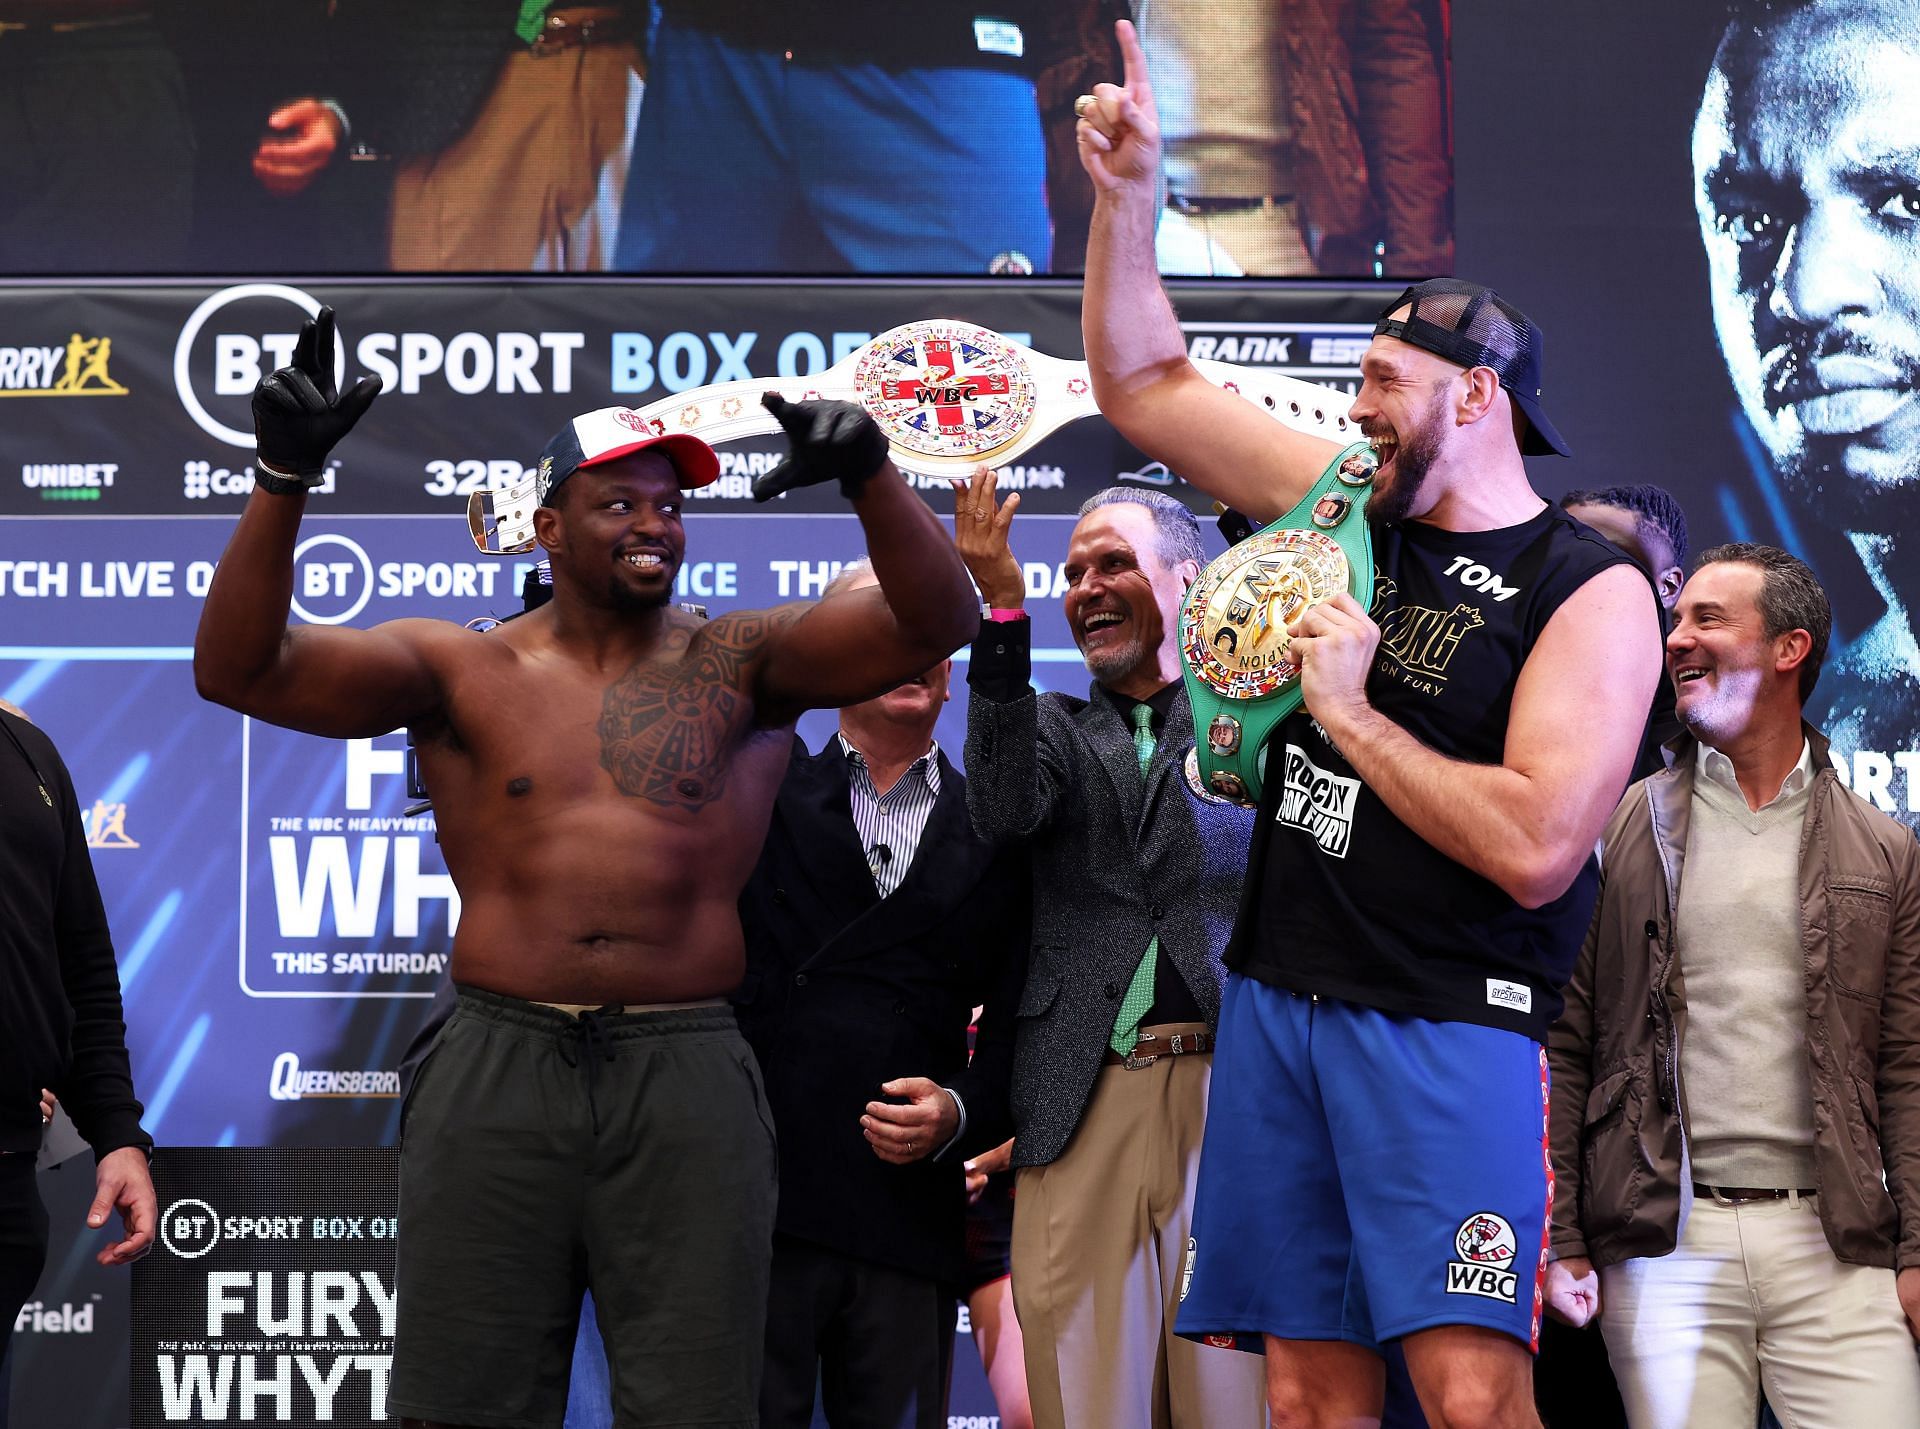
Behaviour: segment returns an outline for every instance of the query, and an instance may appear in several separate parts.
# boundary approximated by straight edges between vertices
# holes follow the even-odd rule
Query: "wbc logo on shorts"
[[[1454,1239],[1458,1259],[1447,1262],[1446,1293],[1472,1295],[1511,1303],[1516,1303],[1517,1277],[1513,1270],[1516,1254],[1516,1238],[1510,1223],[1498,1214],[1483,1211],[1468,1217],[1457,1230]]]

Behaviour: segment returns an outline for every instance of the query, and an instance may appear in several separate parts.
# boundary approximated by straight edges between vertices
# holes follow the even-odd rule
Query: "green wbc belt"
[[[1205,568],[1185,599],[1180,628],[1184,670],[1196,732],[1196,757],[1202,785],[1220,798],[1251,806],[1260,801],[1267,739],[1302,700],[1298,667],[1289,661],[1288,627],[1313,606],[1343,591],[1370,606],[1374,575],[1370,531],[1364,512],[1378,458],[1364,441],[1342,449],[1303,499],[1271,525],[1236,545]]]

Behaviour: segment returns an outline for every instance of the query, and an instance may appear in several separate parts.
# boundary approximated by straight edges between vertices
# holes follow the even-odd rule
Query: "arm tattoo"
[[[598,726],[602,764],[624,795],[695,811],[723,795],[736,742],[752,721],[751,674],[767,640],[795,618],[788,612],[753,612],[724,617],[670,642],[665,652],[636,664],[607,689]]]

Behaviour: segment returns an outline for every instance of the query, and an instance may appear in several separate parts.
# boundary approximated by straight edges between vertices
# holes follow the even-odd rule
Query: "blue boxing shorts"
[[[1441,1325],[1477,1325],[1503,1332],[1537,1351],[1552,1190],[1547,1138],[1548,1071],[1541,1044],[1514,1032],[1467,1023],[1429,1021],[1286,991],[1234,974],[1224,990],[1186,1276],[1175,1329],[1184,1337],[1260,1352],[1263,1335],[1300,1340],[1341,1340],[1377,1350],[1382,1342]]]
[[[647,92],[638,117],[612,265],[621,272],[930,273],[1048,272],[1051,256],[1045,142],[1032,80],[991,63],[903,70],[875,63],[810,63],[662,18],[651,40]]]

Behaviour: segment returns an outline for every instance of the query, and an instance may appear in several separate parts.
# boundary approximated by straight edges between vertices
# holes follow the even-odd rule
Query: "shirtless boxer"
[[[756,487],[757,497],[837,478],[864,526],[878,584],[817,602],[698,620],[670,603],[684,548],[680,493],[717,475],[714,453],[694,437],[627,431],[612,410],[576,419],[547,445],[535,535],[553,565],[552,602],[483,636],[442,620],[399,619],[368,630],[286,624],[304,493],[380,388],[373,377],[335,395],[331,311],[304,327],[292,364],[263,380],[254,397],[260,476],[209,590],[196,644],[195,681],[204,697],[282,726],[341,739],[412,727],[462,911],[451,959],[461,1004],[414,1082],[403,1122],[395,1412],[419,1422],[481,1426],[560,1425],[581,1289],[591,1284],[608,1349],[620,1424],[754,1424],[775,1191],[773,1135],[752,1057],[724,1001],[745,966],[736,900],[760,850],[801,711],[866,700],[937,663],[978,629],[974,590],[944,530],[889,462],[885,438],[856,406],[770,401],[791,438],[791,458]]]

